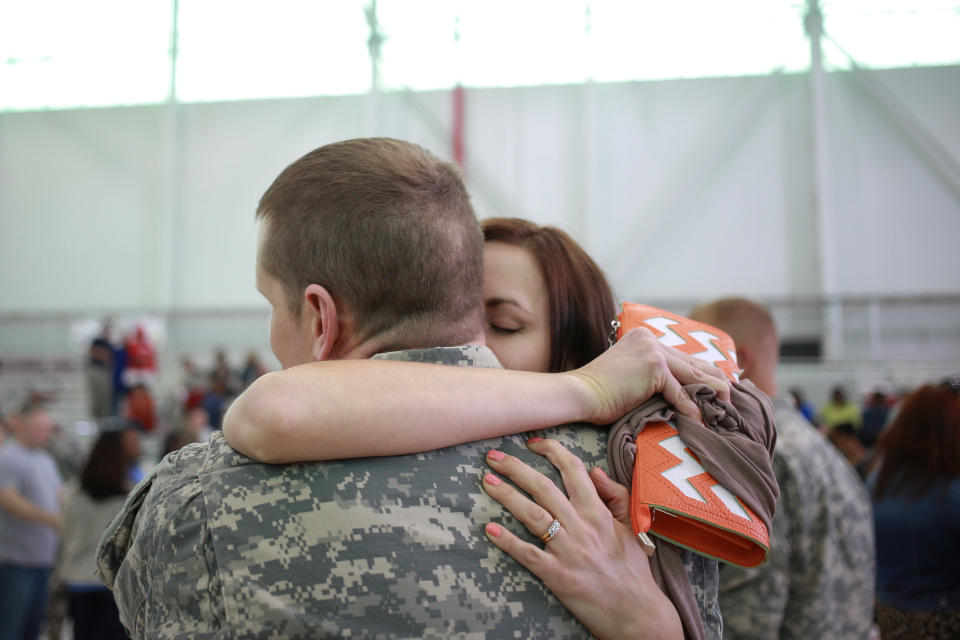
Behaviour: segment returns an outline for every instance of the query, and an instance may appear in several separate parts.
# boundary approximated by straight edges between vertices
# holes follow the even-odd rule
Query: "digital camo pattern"
[[[720,570],[720,600],[726,637],[767,639],[818,638],[867,638],[873,618],[875,567],[873,521],[869,497],[859,477],[845,459],[781,396],[775,402],[778,443],[774,458],[774,467],[781,493],[773,523],[768,562],[754,570],[725,565]]]
[[[691,584],[699,613],[704,625],[705,640],[721,640],[723,633],[723,620],[721,616],[722,610],[718,599],[719,585],[719,563],[716,559],[701,555],[689,550],[681,548],[680,552],[686,572]]]
[[[536,540],[481,488],[485,453],[493,447],[517,456],[559,482],[559,476],[547,461],[525,449],[527,434],[487,440],[416,455],[291,465],[264,465],[236,453],[217,432],[208,445],[192,445],[167,457],[137,489],[105,534],[97,555],[101,576],[114,590],[124,623],[135,638],[194,638],[213,637],[274,638],[368,637],[385,638],[589,638],[589,634],[534,576],[486,540],[481,529],[487,521],[501,522],[531,542]],[[605,465],[606,429],[567,426],[537,432],[560,440],[589,465]],[[486,348],[462,347],[391,353],[380,357],[473,366],[500,366]]]

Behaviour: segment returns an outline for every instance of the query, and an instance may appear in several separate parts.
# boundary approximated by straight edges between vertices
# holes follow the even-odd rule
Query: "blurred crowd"
[[[876,389],[862,396],[860,404],[849,399],[845,388],[835,386],[828,401],[815,413],[800,389],[790,391],[796,405],[850,463],[865,483],[872,503],[876,556],[876,620],[884,638],[960,637],[960,560],[953,551],[960,536],[960,374],[934,384],[929,384],[897,396]]]
[[[190,356],[183,356],[180,383],[160,400],[156,401],[157,351],[143,326],[118,339],[107,323],[92,341],[84,359],[88,409],[96,427],[88,433],[56,422],[50,410],[57,395],[45,392],[29,392],[21,405],[0,418],[0,639],[36,637],[90,639],[126,638],[112,593],[95,577],[95,551],[102,532],[119,512],[131,490],[164,454],[195,442],[203,442],[217,429],[230,402],[266,370],[255,352],[249,353],[242,367],[231,366],[226,350],[216,350],[211,367],[201,370]]]
[[[169,428],[164,430],[165,435],[163,451],[164,455],[190,442],[204,442],[208,440],[211,432],[221,428],[223,416],[232,401],[255,380],[267,371],[256,352],[249,352],[241,369],[236,369],[230,364],[226,351],[222,349],[215,351],[213,366],[206,371],[198,367],[191,356],[185,354],[181,359],[181,382],[174,393],[170,407]]]
[[[789,392],[796,407],[809,422],[817,427],[844,456],[865,480],[869,471],[879,437],[897,412],[902,396],[909,395],[910,391],[899,393],[886,391],[878,388],[862,394],[859,402],[850,399],[847,390],[842,386],[834,386],[826,402],[818,410],[809,402],[802,388],[794,387]]]
[[[193,356],[182,356],[180,382],[168,401],[172,409],[158,412],[153,396],[157,369],[156,350],[141,327],[121,341],[111,341],[106,330],[90,344],[87,360],[89,407],[97,422],[97,431],[85,445],[55,422],[45,406],[51,399],[33,395],[21,408],[4,417],[0,431],[0,637],[38,637],[45,628],[49,637],[126,638],[112,595],[95,577],[94,554],[99,538],[153,460],[144,460],[143,439],[153,440],[158,457],[193,442],[204,442],[219,425],[230,402],[266,370],[253,352],[240,367],[232,366],[225,350],[216,351],[208,368],[197,367]],[[960,601],[960,559],[947,551],[960,528],[960,376],[896,394],[871,389],[855,402],[843,387],[834,388],[826,404],[814,409],[800,388],[790,390],[795,406],[858,472],[872,500],[876,541],[876,616],[884,628],[916,629],[918,622],[909,612],[936,610]]]
[[[154,388],[157,378],[157,351],[144,327],[138,326],[124,335],[115,332],[110,322],[104,322],[101,331],[90,343],[85,371],[87,386],[89,414],[96,420],[108,417],[121,417],[145,433],[161,432],[172,435],[183,431],[203,435],[195,426],[198,421],[213,429],[219,429],[224,410],[231,400],[266,370],[256,351],[249,352],[241,368],[235,368],[229,361],[226,350],[220,348],[215,352],[212,367],[201,369],[190,354],[181,358],[181,382],[172,398],[167,398],[163,408],[158,407]],[[202,409],[207,415],[202,419],[196,409]],[[158,431],[158,421],[163,423]]]

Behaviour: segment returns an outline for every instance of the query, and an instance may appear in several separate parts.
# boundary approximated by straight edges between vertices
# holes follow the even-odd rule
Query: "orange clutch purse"
[[[670,421],[649,423],[635,437],[636,453],[632,475],[631,518],[634,531],[651,553],[653,548],[648,533],[699,553],[733,564],[745,567],[757,566],[765,560],[769,545],[769,532],[758,516],[708,473],[682,439],[674,425]],[[646,327],[664,344],[715,364],[733,381],[738,379],[739,369],[737,365],[733,340],[725,333],[715,328],[654,307],[624,302],[618,318],[617,338],[635,327]]]

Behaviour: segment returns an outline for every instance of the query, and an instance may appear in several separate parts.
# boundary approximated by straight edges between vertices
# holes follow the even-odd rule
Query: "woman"
[[[482,222],[485,242],[484,255],[484,299],[487,320],[486,341],[506,369],[561,373],[583,366],[601,354],[607,347],[616,310],[612,292],[601,270],[583,249],[566,233],[554,227],[542,227],[525,220],[513,218],[493,218]]]
[[[409,453],[577,421],[608,424],[655,393],[661,393],[682,411],[696,417],[699,411],[682,390],[680,382],[706,381],[719,392],[728,394],[727,385],[712,367],[659,344],[648,332],[633,332],[604,354],[615,312],[612,294],[599,268],[575,242],[561,230],[515,219],[493,219],[482,223],[486,239],[484,285],[487,344],[510,371],[422,365],[384,361],[344,361],[316,363],[265,375],[236,400],[225,420],[224,433],[235,449],[269,463]],[[639,617],[646,621],[646,630],[680,634],[678,615],[653,582],[648,562],[628,527],[613,520],[583,469],[571,462],[572,454],[555,451],[550,459],[560,468],[568,490],[578,489],[573,503],[559,492],[533,496],[552,513],[563,513],[565,530],[543,555],[564,562],[563,576],[577,581],[553,580],[555,565],[527,564],[532,555],[515,536],[496,526],[486,529],[488,537],[539,576],[586,626],[599,636],[631,626]],[[513,458],[499,459],[491,452],[494,467],[523,485],[538,474]],[[489,475],[483,487],[512,511],[519,502],[509,489]],[[606,499],[626,496],[622,487],[597,475]],[[377,403],[357,403],[355,388],[379,388]],[[614,388],[612,404],[597,400],[607,388]],[[399,426],[394,416],[413,414],[418,419]],[[556,444],[545,441],[530,448],[544,453]],[[596,552],[586,561],[574,559],[587,547]],[[538,536],[541,523],[520,518]],[[558,377],[532,375],[521,372],[567,372]],[[572,584],[587,588],[571,591]]]
[[[127,494],[132,487],[130,470],[136,463],[135,450],[128,442],[138,436],[131,427],[118,430],[103,431],[94,443],[79,477],[79,483],[67,485],[63,505],[63,525],[60,554],[55,572],[55,579],[66,584],[69,601],[69,613],[73,621],[74,638],[78,640],[91,639],[126,638],[112,593],[94,577],[96,548],[101,534],[116,514],[120,512]]]
[[[884,638],[960,638],[960,559],[955,552],[960,546],[960,378],[956,375],[950,382],[936,386],[924,386],[906,398],[897,416],[878,441],[879,466],[869,479],[874,505],[877,558],[877,620]]]

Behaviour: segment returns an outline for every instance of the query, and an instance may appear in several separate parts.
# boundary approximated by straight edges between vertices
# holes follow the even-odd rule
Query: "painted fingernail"
[[[493,486],[498,486],[502,484],[502,480],[493,474],[487,473],[484,477],[484,481]]]
[[[527,444],[531,444],[543,441],[543,438],[539,437],[532,437],[527,440]]]
[[[500,526],[494,523],[488,523],[485,528],[486,533],[494,537],[498,537],[502,534],[502,530]]]
[[[504,453],[497,450],[490,450],[487,455],[489,459],[495,461],[499,461],[503,460],[506,456]]]

